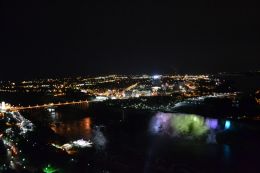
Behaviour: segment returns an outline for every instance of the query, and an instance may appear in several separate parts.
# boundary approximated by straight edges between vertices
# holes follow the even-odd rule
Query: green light
[[[58,171],[59,170],[55,168],[50,165],[46,166],[48,167],[43,168],[43,172],[48,173],[54,173]]]
[[[208,129],[204,122],[204,118],[199,116],[193,115],[182,115],[180,116],[174,116],[171,123],[172,123],[172,127],[174,127],[175,132],[180,135],[188,136],[197,137],[203,136],[208,130]]]

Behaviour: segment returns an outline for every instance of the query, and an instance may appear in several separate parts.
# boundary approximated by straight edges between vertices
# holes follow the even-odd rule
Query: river
[[[198,173],[259,172],[259,163],[260,125],[258,121],[236,121],[225,119],[208,117],[192,114],[155,112],[115,109],[104,106],[90,106],[87,110],[81,111],[64,108],[50,109],[40,112],[27,113],[26,117],[34,121],[47,125],[40,128],[36,135],[28,140],[27,148],[23,149],[26,166],[30,172],[62,172],[66,173],[75,172],[101,172],[105,173],[112,172],[133,173],[149,173],[153,172],[164,173],[170,172],[183,173]],[[17,158],[17,163],[19,163],[19,158]],[[23,146],[19,144],[18,147]]]

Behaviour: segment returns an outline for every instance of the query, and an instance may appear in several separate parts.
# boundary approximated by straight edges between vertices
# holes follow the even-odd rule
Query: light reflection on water
[[[79,121],[71,121],[67,122],[51,123],[51,128],[55,133],[65,137],[69,139],[76,139],[80,138],[89,139],[92,137],[92,127],[91,129],[92,122],[90,117],[85,117],[87,118],[82,119]]]
[[[107,140],[102,131],[101,132],[101,127],[97,126],[94,125],[92,121],[91,117],[86,117],[82,119],[70,121],[62,121],[62,116],[59,112],[55,112],[55,110],[53,110],[50,114],[52,119],[52,123],[50,125],[51,128],[55,133],[64,137],[69,141],[81,139],[93,141],[94,145],[97,150],[97,151],[101,151],[105,149],[106,148]]]

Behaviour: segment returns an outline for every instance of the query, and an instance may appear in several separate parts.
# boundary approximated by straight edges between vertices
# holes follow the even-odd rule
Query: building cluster
[[[107,75],[109,76],[89,77],[63,78],[59,79],[41,79],[37,80],[13,82],[14,81],[0,81],[0,93],[45,93],[57,97],[62,96],[71,91],[93,96],[102,99],[121,99],[156,96],[171,96],[175,94],[182,94],[186,96],[196,96],[204,94],[209,94],[215,91],[215,89],[224,82],[212,76],[204,75],[134,75],[130,76],[120,75]]]

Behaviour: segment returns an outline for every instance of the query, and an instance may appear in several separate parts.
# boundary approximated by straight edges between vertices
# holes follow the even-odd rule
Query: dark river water
[[[79,140],[88,141],[93,143],[92,147],[88,147],[69,153],[70,162],[59,165],[60,172],[120,172],[124,173],[131,172],[141,172],[145,173],[156,172],[196,173],[221,172],[225,173],[236,172],[259,172],[260,150],[259,151],[260,137],[260,124],[256,122],[231,121],[226,119],[212,118],[191,114],[152,112],[140,111],[124,111],[119,109],[95,108],[90,108],[84,113],[77,113],[77,111],[68,112],[61,109],[57,110],[49,110],[48,114],[49,118],[49,126],[62,140],[56,139],[52,141],[54,145],[59,146]],[[51,164],[55,165],[55,159],[53,159]]]
[[[0,172],[29,173],[37,172],[54,173],[92,173],[206,173],[248,173],[259,173],[260,153],[260,122],[242,119],[238,120],[225,119],[219,117],[228,117],[219,115],[218,118],[202,116],[194,114],[155,112],[139,110],[125,110],[109,107],[104,104],[94,103],[85,108],[73,106],[58,107],[44,110],[39,109],[29,112],[9,112],[0,115]]]

